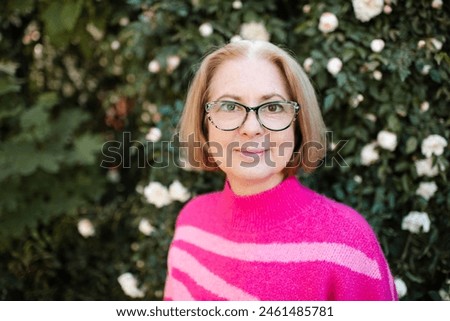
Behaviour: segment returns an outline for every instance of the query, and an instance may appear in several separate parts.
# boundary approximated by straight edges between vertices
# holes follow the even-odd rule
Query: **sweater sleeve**
[[[384,260],[380,258],[377,262],[380,270],[380,278],[370,278],[364,275],[360,275],[353,273],[343,273],[335,277],[334,288],[331,292],[330,300],[345,301],[389,301],[398,300],[392,276]]]
[[[354,212],[357,217],[353,225],[353,230],[346,235],[350,246],[354,247],[361,252],[363,259],[361,265],[370,264],[376,268],[373,274],[363,274],[350,271],[339,271],[338,275],[334,276],[334,289],[331,293],[331,300],[348,301],[385,301],[398,300],[393,278],[390,271],[388,264],[377,238],[371,227],[363,217],[358,213]]]

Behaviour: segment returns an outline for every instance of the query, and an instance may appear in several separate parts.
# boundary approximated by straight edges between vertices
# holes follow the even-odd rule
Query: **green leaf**
[[[388,127],[394,132],[399,132],[401,128],[401,125],[398,119],[395,114],[390,114],[388,117]]]
[[[325,97],[323,107],[324,108],[324,112],[327,112],[332,106],[335,100],[335,96],[334,94],[330,94]]]
[[[342,87],[346,86],[348,82],[347,77],[345,73],[340,72],[336,77],[337,82],[338,86],[338,87]]]
[[[58,102],[58,94],[55,92],[47,92],[39,95],[36,105],[41,107],[45,109],[48,109],[55,106]]]
[[[414,137],[409,137],[406,143],[406,153],[409,154],[415,151],[418,143],[416,138]]]
[[[56,93],[51,92],[49,93],[45,93],[40,95],[36,104],[29,109],[24,111],[20,117],[20,124],[22,129],[22,133],[15,138],[20,141],[26,141],[34,139],[38,141],[42,140],[47,136],[50,131],[51,127],[49,124],[49,116],[50,118],[49,110],[57,103],[58,99]]]
[[[76,158],[84,164],[88,164],[90,165],[95,163],[97,154],[101,151],[102,143],[100,136],[93,135],[89,134],[85,134],[80,137],[76,139],[74,143],[75,147]]]
[[[77,20],[81,12],[83,1],[81,0],[77,0],[79,1],[68,2],[64,3],[63,7],[60,13],[63,21],[63,25],[65,29],[65,30],[70,31],[69,32],[73,30]]]
[[[34,156],[38,154],[32,143],[8,143],[3,143],[0,150],[0,181],[11,175],[17,174],[22,175],[29,175],[35,171],[38,166],[38,162],[36,162]]]
[[[35,158],[41,168],[45,171],[49,173],[57,173],[60,167],[59,164],[61,161],[63,157],[62,155],[48,152],[42,152],[37,155],[39,156]]]
[[[12,79],[9,77],[1,77],[0,80],[0,95],[3,95],[8,93],[19,92],[21,87],[20,86],[18,82],[14,79]]]
[[[432,70],[431,70],[429,74],[432,80],[438,83],[441,83],[442,79],[441,78],[441,74],[440,76],[439,70],[434,69]]]
[[[13,10],[18,14],[22,15],[29,14],[34,9],[35,1],[33,0],[22,0],[20,1],[9,1],[9,3],[12,7]]]
[[[439,66],[443,60],[447,65],[450,65],[450,56],[446,53],[442,51],[435,55],[435,61],[436,61]]]
[[[54,1],[43,11],[41,16],[51,41],[58,46],[64,47],[71,40],[71,33],[75,26],[82,9],[83,0],[79,0],[75,2]]]
[[[33,107],[29,109],[22,113],[20,120],[21,122],[21,126],[23,130],[29,130],[34,128],[32,127],[38,126],[45,127],[49,117],[49,113],[45,110],[39,106],[37,107]]]

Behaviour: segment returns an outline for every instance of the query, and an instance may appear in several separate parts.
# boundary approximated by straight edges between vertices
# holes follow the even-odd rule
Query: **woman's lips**
[[[243,156],[248,159],[253,161],[256,159],[261,158],[261,156],[268,150],[264,149],[238,149],[237,151]]]

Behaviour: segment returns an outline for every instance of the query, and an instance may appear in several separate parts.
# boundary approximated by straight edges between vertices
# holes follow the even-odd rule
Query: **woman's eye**
[[[232,103],[223,103],[220,105],[220,109],[223,111],[235,111],[236,109],[236,105]]]
[[[281,105],[277,104],[271,104],[266,107],[269,112],[280,112],[284,109],[283,108]]]

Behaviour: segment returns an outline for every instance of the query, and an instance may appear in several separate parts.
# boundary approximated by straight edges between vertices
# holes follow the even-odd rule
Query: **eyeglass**
[[[273,131],[281,131],[287,129],[295,119],[301,106],[297,102],[291,101],[277,101],[267,102],[255,107],[248,107],[240,103],[232,101],[213,101],[205,104],[205,108],[208,118],[215,127],[224,131],[232,131],[242,126],[246,120],[249,112],[254,110],[257,119],[260,124],[267,129]]]

